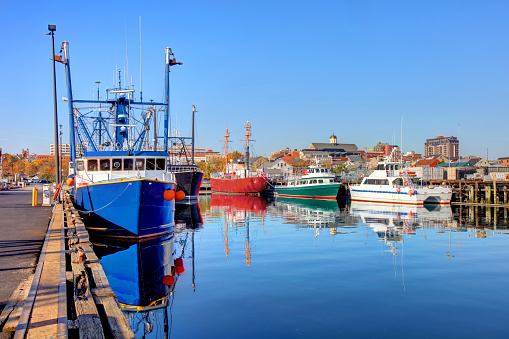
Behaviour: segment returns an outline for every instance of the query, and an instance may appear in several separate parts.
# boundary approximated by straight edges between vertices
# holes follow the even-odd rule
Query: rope
[[[106,205],[98,209],[91,211],[78,211],[79,213],[84,214],[88,214],[90,216],[91,214],[103,209],[110,205],[115,201],[126,191],[128,187],[132,185],[132,183],[129,183],[124,190],[124,191],[121,192],[119,196],[118,196],[109,203]]]

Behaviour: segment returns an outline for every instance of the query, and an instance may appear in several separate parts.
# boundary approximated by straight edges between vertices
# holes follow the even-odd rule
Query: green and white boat
[[[336,199],[340,185],[340,182],[337,181],[334,174],[329,171],[329,169],[318,165],[312,165],[303,171],[303,175],[299,178],[291,179],[284,185],[275,187],[276,194],[281,197],[287,197],[313,199]]]

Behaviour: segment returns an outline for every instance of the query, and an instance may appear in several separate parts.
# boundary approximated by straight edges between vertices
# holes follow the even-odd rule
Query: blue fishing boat
[[[169,78],[170,66],[181,64],[176,61],[170,48],[165,49],[165,99],[163,103],[151,101],[144,102],[141,93],[139,100],[135,99],[133,89],[123,89],[119,71],[118,87],[106,90],[106,99],[100,100],[98,85],[98,100],[73,100],[70,71],[69,44],[64,42],[62,48],[64,55],[59,58],[65,66],[67,79],[70,130],[71,162],[70,170],[72,178],[67,180],[76,207],[81,213],[87,228],[91,231],[109,237],[132,238],[145,238],[159,236],[172,230],[174,223],[175,200],[184,199],[185,193],[177,189],[177,182],[169,164],[168,141],[169,109]],[[156,114],[164,110],[164,136],[154,135],[153,143],[149,143],[148,136],[152,122],[156,121]],[[157,146],[158,140],[163,139],[163,148]]]

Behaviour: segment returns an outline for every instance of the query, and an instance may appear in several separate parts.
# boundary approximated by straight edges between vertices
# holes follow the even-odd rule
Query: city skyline
[[[51,39],[45,35],[48,24],[56,24],[55,47],[57,55],[62,41],[69,41],[74,94],[77,99],[97,98],[97,80],[102,96],[108,86],[113,88],[116,68],[128,74],[139,94],[139,23],[141,19],[143,98],[161,100],[164,71],[164,48],[169,46],[183,65],[173,69],[170,75],[172,127],[185,135],[190,135],[192,104],[198,109],[196,121],[197,147],[222,152],[221,137],[227,125],[231,132],[232,149],[243,151],[243,126],[248,119],[253,124],[253,155],[266,155],[283,148],[303,149],[313,142],[326,142],[333,132],[338,138],[338,143],[355,143],[361,150],[381,142],[400,145],[404,153],[411,151],[424,154],[425,140],[441,135],[459,137],[461,156],[473,155],[493,159],[507,156],[506,146],[509,140],[504,128],[509,119],[506,112],[508,104],[506,77],[509,70],[506,61],[509,50],[504,43],[509,27],[504,14],[509,8],[508,3],[444,2],[409,3],[398,1],[383,3],[352,3],[344,1],[321,1],[311,4],[305,1],[208,3],[204,1],[172,4],[167,15],[161,9],[168,6],[164,1],[141,5],[124,1],[127,15],[116,18],[109,15],[120,2],[75,4],[64,7],[54,4],[36,3],[26,7],[16,3],[4,3],[0,12],[4,48],[0,54],[3,79],[0,90],[3,101],[0,143],[4,153],[19,153],[23,147],[40,154],[47,153],[47,145],[54,142],[51,48]],[[63,143],[68,143],[68,118],[64,68],[57,63],[57,92],[59,123],[64,129]],[[103,25],[87,24],[100,21]]]

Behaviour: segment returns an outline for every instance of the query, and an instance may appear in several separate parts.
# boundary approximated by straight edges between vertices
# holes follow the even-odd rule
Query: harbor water
[[[507,208],[462,207],[433,205],[422,207],[309,200],[288,198],[268,201],[259,197],[211,195],[200,199],[198,204],[177,206],[175,230],[165,237],[147,242],[120,244],[94,239],[94,249],[101,248],[99,255],[110,282],[138,338],[316,338],[498,338],[509,337],[509,328],[506,321],[509,315],[509,236]]]

